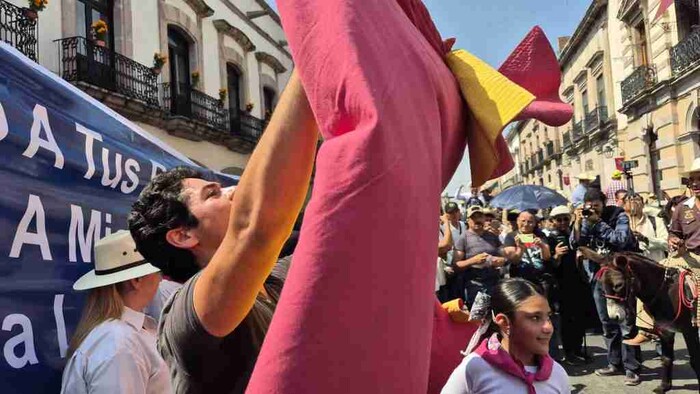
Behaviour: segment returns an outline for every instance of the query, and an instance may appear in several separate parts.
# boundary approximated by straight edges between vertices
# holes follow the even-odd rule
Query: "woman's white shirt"
[[[172,393],[168,368],[156,348],[156,321],[144,314],[125,307],[122,318],[101,323],[91,331],[68,361],[63,373],[61,394],[115,394],[119,393],[140,394]]]
[[[440,394],[480,394],[503,393],[528,393],[527,385],[519,379],[494,367],[474,352],[467,356],[453,372],[442,390]],[[570,394],[570,388],[568,376],[562,366],[554,361],[551,375],[548,380],[534,382],[535,391],[539,394]],[[536,367],[526,367],[527,372],[536,372]]]

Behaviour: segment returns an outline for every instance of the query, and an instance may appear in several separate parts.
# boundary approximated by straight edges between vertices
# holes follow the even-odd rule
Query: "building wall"
[[[219,89],[227,87],[226,62],[236,64],[243,73],[241,80],[242,106],[251,102],[254,107],[250,114],[260,119],[264,117],[262,94],[263,84],[272,87],[279,95],[288,81],[294,65],[277,15],[265,15],[252,19],[247,17],[247,12],[264,10],[264,6],[256,0],[113,0],[114,10],[114,19],[110,28],[115,36],[114,51],[148,67],[152,66],[154,53],[168,54],[167,26],[171,24],[180,27],[191,41],[190,71],[200,71],[200,83],[194,87],[215,99],[219,98]],[[216,170],[222,170],[230,167],[244,168],[251,153],[226,148],[230,145],[214,139],[210,141],[168,133],[160,120],[131,118],[140,126],[196,161]],[[54,40],[76,36],[76,11],[79,0],[53,0],[39,15],[39,63],[59,74],[59,56],[58,45]],[[217,20],[224,20],[248,39],[252,45],[247,51],[232,36],[221,31],[213,23]],[[159,84],[169,81],[169,66],[167,63],[157,80]],[[255,55],[262,52],[281,66],[273,67]],[[214,11],[210,16],[193,6],[208,6]],[[26,6],[26,0],[8,0],[21,8]]]

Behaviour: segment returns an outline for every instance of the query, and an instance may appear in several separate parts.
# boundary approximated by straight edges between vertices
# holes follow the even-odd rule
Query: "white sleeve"
[[[69,360],[63,372],[61,390],[60,394],[88,394],[86,383],[83,376],[85,365],[83,354],[76,352]]]
[[[454,371],[453,371],[445,385],[441,390],[441,394],[468,394],[472,393],[468,382],[466,378],[466,369],[467,359],[465,358]]]
[[[150,374],[139,349],[134,349],[129,346],[120,346],[112,357],[107,358],[95,365],[89,376],[88,383],[89,393],[100,394],[145,394]]]

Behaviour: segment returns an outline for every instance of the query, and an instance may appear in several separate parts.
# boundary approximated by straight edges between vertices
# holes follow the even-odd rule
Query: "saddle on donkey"
[[[698,302],[698,295],[700,292],[698,288],[700,284],[700,255],[687,251],[684,253],[677,253],[660,262],[660,264],[666,267],[680,269],[679,283],[683,286],[679,290],[679,298],[684,301],[682,304],[695,310],[692,321],[693,326],[697,327],[700,320],[700,305]]]

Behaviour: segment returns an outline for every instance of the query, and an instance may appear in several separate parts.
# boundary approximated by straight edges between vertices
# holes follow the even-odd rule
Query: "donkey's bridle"
[[[631,297],[636,278],[629,266],[629,259],[625,265],[625,273],[622,275],[625,279],[626,292],[625,297],[621,297],[614,295],[604,293],[604,297],[606,298],[615,300],[621,303],[624,303]],[[657,290],[653,299],[648,304],[649,306],[653,305],[667,285],[673,274],[669,267],[664,267],[664,279]],[[601,278],[607,270],[615,270],[617,269],[606,266],[601,269],[599,274]]]

